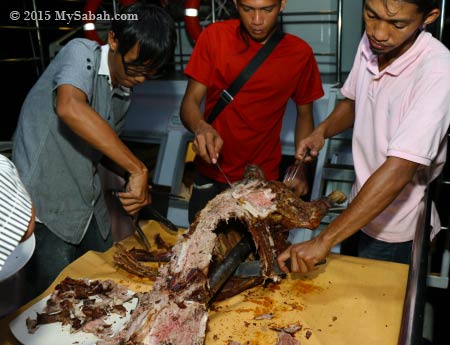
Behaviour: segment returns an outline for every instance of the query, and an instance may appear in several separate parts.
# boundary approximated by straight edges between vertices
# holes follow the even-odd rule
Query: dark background
[[[54,20],[54,12],[64,10],[69,13],[82,12],[86,0],[34,0],[38,11],[52,11],[52,20],[39,20],[40,29],[39,31],[43,49],[40,52],[39,41],[35,27],[36,22],[23,20],[24,11],[33,11],[33,0],[17,0],[15,1],[0,1],[0,35],[1,39],[0,60],[0,73],[3,83],[1,95],[2,115],[2,120],[0,128],[0,141],[6,141],[10,140],[16,125],[22,102],[28,92],[44,69],[50,61],[49,50],[49,44],[61,38],[74,28],[81,28],[81,21],[74,21],[67,23],[62,21]],[[97,13],[106,11],[112,14],[114,6],[111,0],[102,1]],[[9,18],[11,11],[20,11],[22,19],[14,21]],[[83,31],[79,30],[67,40],[77,37],[83,37]],[[108,28],[107,23],[98,23],[97,27]],[[142,0],[151,3],[159,3],[159,0]],[[177,0],[172,2],[180,7]]]
[[[2,46],[0,53],[0,73],[3,85],[1,94],[2,114],[2,120],[0,130],[0,141],[6,141],[10,140],[16,125],[22,102],[29,90],[33,85],[43,70],[40,58],[40,54],[34,21],[26,21],[22,20],[14,21],[10,20],[9,15],[11,11],[16,10],[22,12],[26,10],[32,11],[32,0],[0,1],[0,31]],[[52,21],[39,21],[40,31],[44,49],[43,54],[45,67],[49,62],[49,56],[48,47],[49,43],[58,39],[69,31],[58,29],[62,26],[71,27],[80,26],[80,22],[68,24]],[[84,5],[84,1],[36,0],[38,10],[65,10],[70,11],[81,10]],[[81,37],[82,32],[75,36]],[[38,60],[33,60],[34,56]]]

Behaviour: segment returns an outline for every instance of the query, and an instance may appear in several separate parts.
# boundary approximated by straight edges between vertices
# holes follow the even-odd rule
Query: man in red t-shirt
[[[278,179],[278,170],[281,159],[281,149],[280,136],[282,121],[289,98],[293,99],[297,105],[297,117],[295,135],[296,148],[298,142],[313,130],[312,102],[324,95],[317,65],[311,47],[298,37],[287,34],[235,96],[233,101],[226,106],[210,126],[206,121],[222,92],[230,85],[276,30],[278,15],[285,8],[286,0],[234,0],[240,18],[216,23],[209,26],[200,35],[185,71],[189,79],[181,108],[181,118],[185,126],[196,135],[192,146],[196,154],[197,173],[189,207],[189,218],[191,222],[197,212],[203,208],[208,201],[227,187],[226,181],[215,163],[219,161],[221,168],[232,182],[241,180],[245,167],[249,164],[255,164],[262,168],[268,180]],[[295,192],[300,195],[306,194],[308,188],[305,181],[296,181]],[[205,99],[204,115],[200,108]]]

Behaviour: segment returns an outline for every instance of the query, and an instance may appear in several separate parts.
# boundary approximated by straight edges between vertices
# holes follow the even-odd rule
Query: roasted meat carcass
[[[274,273],[273,263],[277,255],[287,247],[286,234],[288,230],[299,227],[313,229],[317,227],[321,219],[334,204],[343,202],[347,199],[343,193],[336,191],[324,198],[311,202],[304,202],[293,194],[283,183],[275,181],[266,181],[261,170],[255,166],[249,166],[242,181],[233,184],[233,187],[221,193],[208,203],[205,208],[198,213],[195,220],[173,248],[171,260],[160,268],[152,291],[146,294],[141,294],[138,306],[130,322],[124,330],[108,343],[194,345],[203,344],[208,316],[207,304],[213,297],[209,279],[211,268],[218,265],[231,249],[246,233],[250,233],[255,247],[255,255],[262,264],[263,280],[280,281],[280,277]]]
[[[221,193],[208,203],[204,209],[199,212],[184,238],[173,248],[174,255],[168,265],[164,266],[161,271],[161,278],[157,280],[155,288],[177,292],[181,291],[187,300],[201,300],[209,295],[207,280],[209,269],[220,244],[218,240],[218,234],[227,222],[238,220],[243,223],[253,239],[257,253],[263,265],[262,269],[264,276],[276,282],[281,278],[274,274],[273,263],[279,253],[286,248],[288,244],[285,239],[287,230],[295,228],[302,228],[315,229],[333,204],[345,202],[346,196],[337,190],[327,197],[311,202],[304,202],[282,183],[277,181],[266,181],[260,169],[255,166],[248,166],[243,180],[233,184],[233,187]]]

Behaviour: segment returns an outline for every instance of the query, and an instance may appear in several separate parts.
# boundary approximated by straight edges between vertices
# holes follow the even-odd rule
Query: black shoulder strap
[[[210,125],[225,107],[225,106],[233,101],[235,95],[250,78],[258,68],[271,53],[284,36],[284,33],[278,29],[274,33],[248,64],[226,90],[223,90],[218,101],[215,105],[207,120]]]

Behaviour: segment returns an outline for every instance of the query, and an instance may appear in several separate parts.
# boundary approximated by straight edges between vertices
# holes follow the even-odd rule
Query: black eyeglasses
[[[163,76],[160,74],[156,74],[155,70],[144,66],[139,64],[129,63],[125,62],[124,57],[121,53],[121,55],[122,63],[126,74],[131,77],[140,77],[144,76],[146,80],[151,80],[159,78]]]

